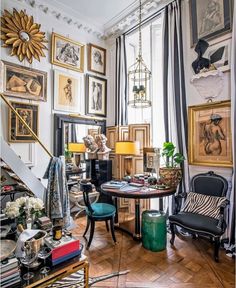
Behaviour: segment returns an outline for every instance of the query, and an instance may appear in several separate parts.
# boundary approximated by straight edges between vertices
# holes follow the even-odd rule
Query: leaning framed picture
[[[39,101],[47,101],[47,72],[42,71],[30,68],[4,61],[2,61],[1,66],[1,72],[3,81],[2,82],[3,87],[2,88],[3,93],[8,96],[13,97],[28,99]]]
[[[86,79],[86,114],[91,115],[95,115],[99,116],[106,117],[107,89],[107,81],[106,79],[91,75],[86,74]]]
[[[54,110],[64,111],[69,112],[79,112],[79,106],[81,98],[80,96],[80,92],[82,88],[81,79],[82,78],[74,74],[58,70],[54,70]]]
[[[203,38],[209,40],[231,31],[232,21],[232,0],[190,0],[190,15],[191,27],[192,45],[196,44],[199,39]]]
[[[146,172],[155,173],[159,173],[160,161],[160,148],[148,147],[144,147],[143,150],[143,161],[144,167],[143,171]]]
[[[9,110],[9,125],[8,129],[9,133],[8,138],[9,142],[35,142],[35,140],[28,129],[10,109]],[[38,125],[39,121],[38,117],[39,113],[39,106],[34,104],[25,103],[19,102],[11,102],[12,105],[18,113],[24,120],[37,136],[38,136]]]
[[[88,70],[94,72],[99,73],[105,75],[106,73],[106,49],[103,48],[93,44],[88,44]]]
[[[84,45],[76,41],[70,39],[58,34],[54,33],[52,33],[51,56],[51,63],[62,67],[80,72],[84,72]]]
[[[189,164],[203,166],[232,167],[232,145],[231,122],[230,118],[231,112],[231,106],[230,101],[222,101],[220,102],[215,102],[194,106],[188,107],[189,127]]]

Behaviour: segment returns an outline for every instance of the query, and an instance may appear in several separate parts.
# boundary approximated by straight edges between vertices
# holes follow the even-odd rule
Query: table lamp
[[[86,150],[86,148],[84,144],[85,143],[68,143],[68,151],[72,152],[73,153],[74,153],[75,164],[78,168],[80,166],[81,158],[81,157]]]
[[[125,171],[126,175],[130,176],[132,173],[132,156],[141,154],[140,153],[140,143],[136,141],[119,141],[121,142],[116,142],[115,151],[116,154],[123,155],[127,155],[124,158]]]

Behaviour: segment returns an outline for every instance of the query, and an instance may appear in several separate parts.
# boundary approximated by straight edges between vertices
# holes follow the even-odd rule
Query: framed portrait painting
[[[106,113],[107,93],[107,80],[99,77],[90,75],[86,75],[86,114],[91,115],[95,115],[99,116],[106,117]]]
[[[2,77],[3,81],[2,82],[3,88],[2,90],[4,94],[11,97],[15,97],[20,98],[29,99],[37,101],[47,101],[47,74],[46,72],[30,68],[4,61],[2,61],[1,66]]]
[[[232,167],[232,146],[231,121],[230,119],[231,109],[230,101],[222,101],[220,102],[216,102],[195,106],[191,106],[188,108],[189,126],[189,164],[203,166]]]
[[[99,73],[105,75],[106,73],[106,49],[103,48],[93,44],[89,44],[88,47],[88,70],[94,72]]]
[[[76,41],[70,39],[58,34],[52,32],[51,59],[52,64],[80,72],[83,72],[84,68],[84,45]]]
[[[28,129],[10,109],[9,110],[9,133],[8,138],[9,142],[35,142],[35,140]],[[39,106],[34,104],[25,103],[19,102],[11,102],[12,105],[18,113],[24,120],[37,136],[38,136],[38,124]]]
[[[69,112],[78,112],[79,110],[80,96],[81,86],[82,88],[81,81],[81,77],[78,77],[71,73],[67,73],[63,71],[58,70],[54,70],[54,110],[57,110]]]
[[[232,0],[190,0],[190,15],[191,27],[192,45],[196,44],[199,39],[203,38],[209,40],[219,36],[226,33],[230,31],[232,27]]]

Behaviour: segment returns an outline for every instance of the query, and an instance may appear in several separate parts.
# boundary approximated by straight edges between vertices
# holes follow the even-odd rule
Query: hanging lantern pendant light
[[[129,100],[127,104],[134,108],[146,108],[151,106],[151,102],[150,97],[147,90],[149,81],[151,77],[151,72],[147,67],[142,57],[142,44],[141,23],[141,0],[140,0],[139,13],[139,51],[137,59],[136,57],[136,61],[129,69],[128,76],[129,74],[129,85],[134,88],[132,88],[132,92],[129,96]]]

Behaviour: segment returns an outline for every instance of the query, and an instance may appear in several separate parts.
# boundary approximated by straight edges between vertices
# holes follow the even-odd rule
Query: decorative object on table
[[[48,288],[58,288],[69,287],[80,288],[84,287],[84,273],[80,271],[77,271],[77,272],[70,275],[48,286]],[[89,287],[90,287],[94,286],[92,285],[99,282],[104,281],[111,278],[123,275],[125,275],[130,272],[130,270],[126,270],[124,271],[114,272],[112,273],[96,277],[89,277]]]
[[[164,157],[165,163],[166,166],[159,169],[160,181],[163,184],[172,187],[177,187],[182,178],[182,169],[177,165],[180,165],[185,159],[185,157],[180,153],[179,152],[175,153],[176,148],[172,142],[164,142],[161,155]]]
[[[199,39],[197,44],[196,45],[194,50],[198,55],[197,59],[192,63],[192,67],[195,73],[196,74],[200,73],[202,70],[206,71],[209,69],[210,65],[211,64],[209,59],[208,58],[204,58],[203,55],[206,51],[209,46],[208,42],[203,39]]]
[[[98,146],[93,137],[94,136],[88,135],[84,137],[83,136],[83,140],[86,148],[87,148],[86,152],[88,153],[88,158],[91,159],[97,159],[97,156]]]
[[[231,124],[230,120],[231,110],[231,105],[230,101],[222,101],[220,102],[210,103],[188,107],[189,122],[189,164],[196,165],[224,167],[232,167],[232,153]]]
[[[231,46],[231,39],[229,39],[213,45],[211,45],[206,51],[205,55],[209,60],[210,58],[210,63],[217,69],[218,69],[223,72],[229,71],[230,70],[230,66]]]
[[[148,179],[148,184],[151,185],[156,185],[157,183],[157,178],[154,176],[149,176]]]
[[[28,218],[32,218],[31,226],[35,220],[35,218],[37,218],[43,213],[44,205],[43,201],[41,199],[32,197],[21,197],[14,200],[16,201],[8,202],[6,203],[6,207],[4,210],[4,212],[8,218],[12,219],[16,219],[16,223],[18,224],[22,224],[25,229],[26,227],[26,223]]]
[[[106,73],[106,49],[103,48],[93,44],[88,44],[88,70],[93,72],[98,73],[105,75]]]
[[[43,260],[44,264],[44,265],[40,270],[40,274],[46,275],[50,271],[50,267],[46,266],[46,259],[50,256],[52,252],[50,248],[48,247],[42,247],[38,253],[38,258]]]
[[[9,126],[8,130],[9,132],[8,137],[8,141],[11,142],[34,142],[36,141],[32,136],[30,132],[26,126],[19,120],[15,113],[13,113],[9,108]],[[38,129],[39,121],[38,117],[39,113],[39,105],[17,102],[11,102],[12,105],[18,113],[26,122],[38,137]]]
[[[95,141],[97,143],[98,147],[98,153],[97,151],[98,159],[101,160],[109,160],[109,154],[111,150],[111,149],[106,146],[107,138],[104,134],[100,134],[96,136]]]
[[[190,0],[190,13],[191,29],[192,45],[194,45],[199,39],[203,38],[207,40],[215,38],[223,34],[231,31],[232,21],[232,0],[208,0],[204,1]]]
[[[106,79],[91,75],[86,74],[86,114],[91,115],[95,115],[99,116],[106,117],[107,103],[107,81]]]
[[[0,261],[1,261],[9,257],[15,250],[16,246],[16,242],[12,240],[0,240]]]
[[[69,237],[69,238],[64,236],[59,240],[61,241],[54,241],[52,237],[48,236],[45,240],[45,244],[51,249],[51,257],[50,259],[53,266],[57,265],[76,256],[82,255],[81,254],[83,246],[80,244],[80,240],[75,238],[76,237]]]
[[[76,41],[70,39],[58,34],[54,33],[52,33],[51,52],[51,63],[62,67],[80,72],[83,72],[84,68],[84,45]]]
[[[73,74],[58,70],[54,70],[54,109],[57,110],[72,112],[78,112],[79,110],[80,101],[81,97],[82,79],[81,77]]]
[[[38,226],[41,230],[50,231],[52,227],[52,223],[50,219],[51,218],[49,218],[45,216],[41,217],[40,217],[36,219],[36,222]]]
[[[37,260],[38,255],[37,254],[35,251],[33,251],[31,246],[30,245],[26,245],[22,247],[23,254],[19,257],[21,263],[28,269],[27,274],[26,272],[23,276],[23,279],[28,281],[34,277],[34,273],[29,271],[30,268],[35,268],[39,266],[40,264]],[[33,264],[36,263],[37,263],[37,265]]]
[[[56,225],[58,226],[54,226],[52,230],[53,232],[53,240],[58,241],[62,238],[62,226]]]
[[[25,11],[21,10],[19,13],[14,7],[12,15],[9,11],[5,10],[1,18],[1,25],[2,23],[1,32],[1,38],[4,43],[3,47],[11,48],[10,56],[16,55],[21,62],[25,59],[31,64],[34,58],[40,61],[40,57],[45,57],[43,50],[48,48],[43,44],[48,42],[45,37],[45,32],[41,32],[40,29],[41,25],[34,22],[33,16],[28,16]]]
[[[127,176],[132,175],[132,155],[139,155],[140,153],[140,143],[137,141],[120,141],[115,143],[115,153],[119,155],[123,155],[125,156],[124,161],[125,159],[125,172]]]
[[[65,170],[65,160],[64,156],[58,157],[52,157],[45,173],[44,179],[48,179],[48,183],[46,191],[45,202],[45,208],[47,216],[52,220],[54,225],[57,219],[63,219],[64,228],[70,226],[70,212],[69,193],[66,179]]]
[[[129,93],[129,97],[128,104],[129,105],[134,108],[146,108],[151,106],[151,101],[149,87],[149,81],[151,78],[151,72],[147,67],[147,66],[144,62],[142,54],[142,42],[141,27],[142,29],[141,11],[142,9],[141,0],[139,2],[139,50],[138,55],[136,59],[136,62],[131,66],[130,67],[128,72],[129,82],[129,86],[132,87],[132,93]]]
[[[144,169],[143,171],[145,172],[156,173],[158,177],[159,176],[160,160],[160,148],[150,148],[144,147],[143,150],[143,159]]]
[[[77,170],[73,168],[80,168],[81,161],[84,161],[84,156],[83,158],[85,151],[86,153],[86,148],[84,144],[85,143],[81,143],[77,142],[79,143],[68,143],[68,148],[69,152],[73,153],[73,155],[75,167],[72,168],[72,172],[74,170]]]
[[[33,100],[38,101],[47,101],[47,72],[31,68],[26,67],[5,61],[3,61],[0,64],[2,77],[3,81],[3,93],[7,96]]]
[[[21,277],[19,268],[19,264],[17,258],[15,257],[11,258],[9,258],[4,261],[1,261],[0,266],[0,270],[1,272],[0,277],[1,287],[7,288],[9,287],[13,287],[13,285],[17,285],[18,286],[21,281]]]

